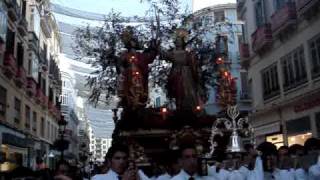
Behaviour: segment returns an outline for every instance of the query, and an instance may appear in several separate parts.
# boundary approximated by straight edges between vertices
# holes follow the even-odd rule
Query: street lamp
[[[68,122],[64,120],[64,116],[61,115],[61,119],[58,121],[59,129],[60,140],[58,140],[57,144],[59,149],[61,152],[60,160],[63,160],[64,158],[64,150],[66,150],[68,148],[69,142],[65,140],[64,141],[64,137],[66,126],[68,123]]]

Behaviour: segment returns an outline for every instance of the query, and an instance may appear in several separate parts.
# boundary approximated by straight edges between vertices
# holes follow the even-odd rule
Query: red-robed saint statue
[[[148,99],[148,64],[152,63],[155,58],[156,58],[157,52],[154,47],[156,43],[151,43],[150,48],[146,50],[142,51],[138,51],[138,40],[134,36],[132,28],[128,27],[122,35],[122,40],[127,50],[121,54],[120,61],[121,62],[120,67],[119,87],[118,92],[119,96],[121,99],[120,106],[134,109],[138,107],[145,107],[147,103]]]
[[[175,49],[173,51],[169,52],[164,55],[167,60],[171,61],[173,65],[170,73],[168,79],[168,94],[170,98],[174,98],[176,102],[177,109],[186,109],[193,110],[199,108],[203,105],[203,92],[200,86],[199,67],[196,57],[192,51],[186,51],[186,39],[189,33],[184,29],[176,29]]]

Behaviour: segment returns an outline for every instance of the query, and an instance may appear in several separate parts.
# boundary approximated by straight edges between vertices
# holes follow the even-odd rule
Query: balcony
[[[26,72],[24,68],[23,67],[19,67],[17,70],[15,79],[15,83],[18,88],[21,88],[25,86],[27,82]]]
[[[39,41],[35,33],[33,32],[29,32],[29,38],[28,36],[29,42],[29,49],[30,49],[37,53],[39,52]]]
[[[37,103],[42,105],[43,103],[43,97],[44,95],[41,88],[37,88],[36,91],[36,97],[35,95],[36,101]]]
[[[46,108],[48,105],[48,98],[44,93],[41,100],[41,104],[43,108]]]
[[[6,2],[8,10],[8,17],[14,22],[18,20],[18,19],[21,15],[19,11],[18,5],[16,1],[17,0],[6,0]]]
[[[295,5],[293,2],[289,3],[291,2],[287,3],[280,9],[275,12],[271,17],[272,24],[271,24],[273,35],[277,35],[282,33],[286,33],[288,29],[289,31],[293,25],[294,26],[297,22],[297,17]]]
[[[257,28],[255,32],[251,35],[252,41],[252,45],[253,51],[257,53],[261,53],[268,48],[270,48],[272,44],[272,35],[271,26],[270,24],[266,24],[262,26]]]
[[[242,60],[246,59],[250,57],[249,45],[246,43],[241,43],[239,48],[240,52],[240,56],[241,60]]]
[[[49,15],[45,15],[41,17],[41,21],[40,24],[43,31],[43,32],[47,38],[51,38],[51,35],[52,29],[51,25],[49,21],[50,17]]]
[[[320,1],[318,0],[297,0],[296,3],[297,10],[299,18],[301,16],[308,16],[312,14],[313,14],[313,12],[317,11],[318,6],[319,8]]]
[[[17,29],[21,35],[21,36],[25,36],[28,35],[28,23],[25,18],[26,17],[21,17],[21,18],[18,24]]]
[[[10,79],[16,74],[17,70],[17,66],[16,61],[12,53],[7,51],[8,52],[5,52],[4,60],[2,68],[3,72],[6,76],[6,77]]]
[[[36,84],[35,80],[31,77],[27,77],[27,88],[26,86],[27,93],[29,96],[33,96],[36,95],[36,90],[37,92],[36,88]]]
[[[54,109],[54,105],[49,99],[48,104],[48,109],[50,113],[54,115],[55,110]]]

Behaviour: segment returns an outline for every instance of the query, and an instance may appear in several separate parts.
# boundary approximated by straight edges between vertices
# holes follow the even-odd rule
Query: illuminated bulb
[[[162,108],[161,111],[162,113],[166,113],[167,112],[167,108]]]
[[[227,77],[229,74],[226,70],[224,73],[224,77],[225,75]]]
[[[201,110],[201,106],[197,105],[199,106],[196,106],[196,110],[200,111]]]
[[[295,137],[291,137],[291,141],[295,141]]]

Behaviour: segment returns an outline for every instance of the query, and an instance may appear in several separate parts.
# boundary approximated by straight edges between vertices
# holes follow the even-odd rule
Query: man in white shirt
[[[197,172],[198,168],[198,158],[196,152],[196,150],[194,146],[184,146],[180,148],[179,162],[181,166],[182,169],[181,169],[180,173],[173,177],[172,180],[198,180],[202,179],[198,174]]]
[[[167,157],[166,158],[166,172],[158,177],[157,178],[156,180],[170,180],[171,178],[179,173],[181,168],[180,167],[178,160],[178,152],[174,151],[170,151]]]
[[[108,151],[108,152],[106,156],[106,160],[109,161],[110,167],[109,171],[105,174],[100,174],[96,175],[91,179],[94,180],[148,180],[148,176],[147,178],[142,171],[138,171],[138,170],[133,163],[129,163],[132,165],[129,165],[128,157],[129,151],[127,147],[122,145],[113,145]]]

